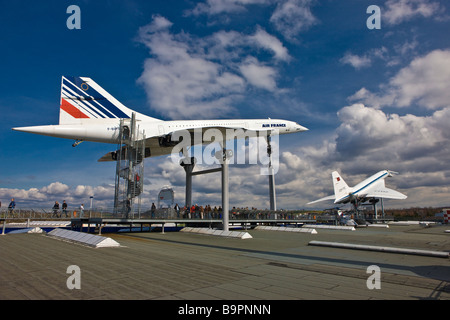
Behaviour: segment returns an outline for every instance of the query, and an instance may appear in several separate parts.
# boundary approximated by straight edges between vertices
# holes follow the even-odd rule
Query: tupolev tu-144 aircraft
[[[145,131],[145,157],[150,157],[170,154],[176,143],[171,137],[182,131],[193,134],[195,130],[217,129],[223,133],[230,129],[237,129],[243,132],[251,132],[264,133],[268,136],[276,134],[286,134],[307,131],[308,129],[292,121],[273,119],[243,119],[221,120],[191,120],[163,121],[134,111],[126,107],[90,78],[84,77],[66,77],[62,77],[59,121],[59,125],[49,125],[22,127],[13,128],[13,130],[49,136],[77,140],[74,146],[83,141],[117,144],[119,140],[119,128],[121,119],[131,119],[133,113],[139,129]],[[111,152],[102,157],[99,161],[115,161],[115,153]],[[203,137],[198,143],[203,144],[207,142]],[[233,136],[234,140],[240,136]]]
[[[334,190],[334,194],[308,203],[311,204],[322,201],[333,200],[335,204],[353,203],[357,207],[359,203],[363,203],[370,199],[377,198],[397,199],[399,200],[406,199],[407,196],[395,190],[391,189],[385,187],[385,178],[392,176],[395,172],[387,170],[382,170],[354,186],[350,188],[337,171],[332,172],[332,178]]]

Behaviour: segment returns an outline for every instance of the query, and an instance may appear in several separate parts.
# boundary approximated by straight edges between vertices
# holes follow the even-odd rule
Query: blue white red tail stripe
[[[89,118],[106,118],[106,115],[100,113],[98,109],[94,107],[90,104],[84,99],[90,99],[85,94],[69,81],[64,78],[63,81],[61,96],[62,94],[62,99],[65,99],[69,103],[73,105],[73,106],[89,116]]]
[[[121,104],[99,86],[90,78],[72,77],[62,77],[61,96],[61,100],[60,123],[71,122],[71,119],[84,119],[88,118],[92,119],[113,118],[128,118],[131,116],[125,112],[130,110]]]
[[[90,117],[99,118],[106,118],[107,116],[100,111],[85,100],[90,98],[80,95],[79,93],[83,94],[74,86],[67,80],[63,82],[62,93],[62,99],[65,99],[79,108],[92,115]]]

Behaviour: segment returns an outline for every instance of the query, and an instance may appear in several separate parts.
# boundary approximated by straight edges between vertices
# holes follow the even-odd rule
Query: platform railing
[[[49,220],[64,220],[76,218],[125,218],[127,214],[118,213],[114,213],[113,208],[105,208],[85,209],[81,211],[79,208],[68,207],[67,210],[47,208],[17,208],[13,209],[5,208],[0,208],[0,218],[18,220],[22,219]],[[196,211],[192,212],[181,210],[178,212],[171,208],[163,208],[154,210],[145,210],[141,212],[134,212],[129,214],[127,218],[132,219],[164,219],[168,220],[191,219],[199,219],[204,220],[219,219],[223,219],[223,213],[218,210],[213,210],[209,212]],[[315,219],[316,214],[296,211],[283,211],[240,209],[232,209],[229,213],[229,220],[263,220],[270,219],[274,220],[311,219]]]

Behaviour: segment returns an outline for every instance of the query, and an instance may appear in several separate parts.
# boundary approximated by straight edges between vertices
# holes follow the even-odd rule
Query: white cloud
[[[166,18],[162,16],[158,15],[153,15],[153,19],[152,23],[144,27],[148,29],[145,33],[151,32],[155,32],[168,29],[174,24],[171,22]]]
[[[440,4],[437,2],[429,0],[387,0],[385,8],[382,12],[382,19],[386,21],[390,25],[395,25],[412,19],[420,16],[426,18],[434,16],[440,12]]]
[[[197,4],[194,9],[187,12],[195,16],[204,14],[211,15],[215,15],[227,13],[234,13],[238,12],[247,11],[246,6],[257,4],[265,4],[270,1],[264,0],[207,0],[206,2],[202,2]]]
[[[254,40],[256,44],[263,48],[267,49],[273,52],[276,58],[283,61],[287,61],[291,58],[286,47],[282,43],[279,39],[269,34],[259,26],[255,34],[249,37],[250,40]]]
[[[385,84],[380,86],[380,93],[376,94],[371,92],[365,88],[361,89],[348,99],[352,101],[360,101],[368,105],[375,107],[393,106],[396,107],[408,107],[415,104],[430,110],[436,110],[450,105],[450,92],[448,89],[450,86],[450,50],[435,50],[422,57],[415,58],[408,66],[402,69]]]
[[[356,69],[360,69],[365,67],[369,67],[371,64],[371,59],[367,56],[366,55],[362,56],[355,55],[350,53],[346,53],[339,61],[343,64],[348,64],[355,68]]]
[[[437,206],[446,205],[446,198],[434,194],[442,192],[442,188],[447,188],[450,183],[450,170],[448,166],[450,159],[449,133],[445,126],[450,120],[450,107],[436,111],[430,116],[424,116],[387,114],[382,111],[359,104],[354,104],[343,108],[338,113],[340,124],[331,137],[323,141],[322,145],[317,147],[304,147],[282,153],[280,160],[280,169],[276,179],[284,183],[277,183],[277,190],[296,190],[296,199],[304,199],[299,205],[333,193],[330,175],[333,170],[338,170],[350,185],[358,183],[372,174],[384,169],[390,169],[401,173],[388,181],[387,186],[396,189],[410,196],[407,200],[389,202],[389,206],[408,207],[420,204],[420,206]],[[325,202],[318,205],[322,207],[329,205]],[[284,201],[291,201],[288,196]]]
[[[348,64],[358,70],[363,68],[370,67],[375,59],[386,60],[388,51],[385,47],[378,48],[372,49],[360,56],[348,52],[339,60],[343,64]]]
[[[450,105],[450,92],[448,89],[450,86],[450,50],[436,50],[423,57],[417,58],[407,67],[402,69],[397,75],[390,80],[390,84],[394,89],[396,99],[395,103],[400,107],[409,106],[415,101],[419,104],[430,109],[435,109]]]
[[[219,64],[208,59],[201,51],[201,45],[197,45],[197,39],[192,39],[190,35],[185,34],[173,35],[166,30],[154,33],[150,32],[151,28],[141,28],[139,39],[149,48],[153,57],[146,60],[144,66],[144,70],[139,80],[146,90],[152,107],[156,111],[172,119],[187,118],[200,118],[215,115],[224,115],[233,110],[230,103],[231,96],[242,93],[243,79],[227,71]]]
[[[235,13],[240,13],[249,10],[251,5],[270,6],[276,3],[276,7],[270,18],[270,23],[272,23],[277,31],[281,33],[287,40],[295,42],[297,41],[296,37],[302,32],[308,29],[312,26],[318,23],[318,19],[311,13],[312,0],[209,0],[197,4],[194,9],[187,11],[187,14],[197,16],[204,14],[215,17]],[[228,17],[225,21],[229,21]]]
[[[53,195],[56,195],[63,194],[68,191],[69,187],[69,186],[59,182],[54,182],[49,185],[49,186],[41,188],[41,192]]]
[[[137,40],[149,48],[151,57],[144,62],[144,70],[138,81],[145,88],[152,109],[172,119],[183,119],[221,117],[235,113],[234,104],[243,99],[246,88],[250,85],[257,88],[273,92],[277,89],[276,80],[277,68],[280,61],[287,62],[290,58],[287,50],[277,38],[269,34],[259,26],[253,34],[248,35],[233,31],[219,31],[209,36],[201,37],[196,37],[183,32],[176,34],[170,32],[171,23],[164,18],[157,16],[150,24],[140,28]],[[262,62],[256,57],[261,49],[271,53],[271,58],[264,57],[267,61]]]
[[[260,88],[265,89],[269,91],[274,91],[276,88],[276,83],[275,79],[278,73],[273,68],[261,65],[253,60],[255,59],[251,59],[240,66],[240,70],[243,75],[248,82],[254,86]]]
[[[0,199],[8,199],[15,198],[18,208],[27,208],[40,209],[38,208],[50,209],[53,205],[55,201],[62,203],[63,200],[66,200],[70,207],[77,207],[82,203],[88,203],[90,199],[93,195],[97,206],[102,206],[110,205],[112,200],[114,197],[114,186],[82,186],[80,185],[72,188],[67,185],[57,181],[41,188],[19,189],[0,188]]]
[[[403,116],[395,114],[386,114],[380,110],[366,107],[361,104],[356,104],[343,108],[337,113],[342,124],[337,128],[336,149],[336,156],[340,159],[361,159],[368,166],[372,167],[393,164],[397,166],[403,166],[412,172],[422,166],[419,159],[427,161],[440,155],[445,159],[450,159],[449,148],[443,148],[449,135],[443,129],[441,122],[450,120],[450,109],[436,111],[432,116],[426,117],[415,116],[410,114]],[[432,170],[442,170],[448,167],[440,165]]]
[[[450,184],[450,171],[448,165],[450,158],[449,132],[445,124],[450,122],[450,95],[448,89],[450,85],[450,50],[435,50],[425,55],[413,59],[410,64],[398,71],[386,84],[381,84],[378,94],[362,88],[349,98],[352,101],[359,101],[365,104],[356,103],[338,110],[340,124],[335,131],[333,137],[324,141],[322,147],[315,149],[303,148],[299,151],[319,177],[323,178],[323,171],[329,173],[333,170],[339,170],[344,175],[352,176],[355,183],[382,169],[390,169],[402,173],[388,182],[393,189],[398,188],[410,197],[406,201],[390,202],[390,206],[407,207],[416,205],[425,206],[442,206],[448,203],[443,194]],[[388,106],[407,108],[406,107],[418,106],[432,111],[429,115],[420,116],[411,114],[388,114],[379,109]],[[395,49],[400,52],[407,52],[417,44],[406,45]],[[325,185],[323,191],[316,198],[323,196],[328,192],[332,193],[331,183]]]
[[[74,193],[75,195],[79,197],[82,196],[89,196],[93,195],[94,191],[93,192],[94,188],[91,186],[79,185],[75,188]]]
[[[290,171],[295,171],[293,172],[308,170],[310,167],[309,163],[297,155],[289,151],[284,151],[286,152],[282,152],[282,159],[284,164],[285,162],[287,169],[288,167]]]
[[[397,53],[401,56],[405,56],[409,54],[415,50],[419,44],[418,41],[414,40],[410,41],[405,41],[405,43],[401,44],[398,43],[394,45],[394,48]]]
[[[15,189],[1,188],[0,191],[0,198],[5,199],[9,199],[14,198],[16,202],[17,203],[21,201],[22,199],[27,201],[29,200],[38,201],[42,201],[47,199],[47,195],[36,188],[31,188],[27,190],[23,189]]]
[[[291,41],[296,41],[296,37],[303,31],[318,23],[317,19],[311,12],[312,0],[287,0],[285,1],[279,1],[275,10],[270,18],[270,22],[274,24],[275,28],[287,39]]]

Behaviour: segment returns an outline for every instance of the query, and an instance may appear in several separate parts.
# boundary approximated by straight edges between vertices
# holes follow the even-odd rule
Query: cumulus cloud
[[[114,186],[82,186],[80,185],[73,188],[61,182],[53,182],[41,188],[19,189],[0,188],[0,199],[8,199],[15,198],[18,208],[32,208],[36,209],[43,208],[49,208],[53,205],[55,201],[59,201],[61,204],[64,199],[68,203],[70,207],[77,207],[82,203],[88,203],[90,196],[94,196],[97,206],[109,206],[114,196]]]
[[[395,77],[390,80],[390,84],[394,89],[394,93],[396,100],[396,104],[401,107],[408,106],[415,101],[429,109],[435,109],[449,105],[450,97],[450,93],[448,89],[450,86],[450,50],[436,50],[422,57],[417,58],[407,67],[402,69]]]
[[[387,58],[387,50],[384,46],[380,48],[372,49],[362,55],[356,55],[348,52],[339,60],[343,64],[348,64],[358,70],[363,68],[370,67],[375,59],[379,59],[386,60]]]
[[[61,196],[65,195],[70,188],[66,185],[60,182],[54,182],[39,189],[37,188],[31,188],[27,190],[23,189],[16,189],[0,188],[0,198],[5,198],[9,199],[11,198],[15,198],[17,202],[24,201],[34,201],[41,202],[46,201],[50,198],[56,196]]]
[[[318,23],[318,19],[311,12],[312,0],[287,0],[285,1],[279,1],[276,8],[269,21],[274,24],[275,28],[287,39],[292,41],[296,41],[296,37],[303,31]]]
[[[176,34],[170,32],[171,23],[166,19],[160,16],[155,16],[150,24],[140,28],[137,40],[145,45],[150,51],[150,57],[145,61],[144,70],[138,81],[146,90],[152,109],[172,119],[218,117],[233,114],[235,103],[243,99],[247,87],[251,86],[272,92],[277,90],[276,77],[276,69],[279,62],[287,62],[290,58],[287,50],[279,40],[260,27],[252,34],[245,34],[234,31],[220,31],[206,37],[197,37],[183,32]],[[257,56],[260,49],[270,52],[272,57],[262,61]]]
[[[331,171],[338,170],[349,185],[354,185],[380,170],[389,169],[401,173],[386,181],[387,186],[398,190],[408,195],[409,199],[402,201],[385,201],[386,207],[403,207],[431,205],[436,206],[446,205],[449,199],[443,195],[450,184],[450,170],[448,166],[450,159],[449,133],[444,124],[450,121],[450,107],[436,111],[430,116],[387,114],[381,110],[358,104],[353,104],[342,108],[338,112],[339,125],[331,136],[323,141],[321,145],[291,148],[287,151],[281,151],[278,172],[275,177],[277,188],[277,201],[285,207],[296,208],[308,207],[307,202],[332,194]],[[240,179],[250,179],[251,167],[248,172],[240,172]],[[260,201],[268,201],[268,191],[264,190]],[[324,202],[315,206],[324,208],[333,204]],[[250,190],[257,189],[249,186]]]
[[[343,108],[338,113],[341,124],[336,131],[336,156],[342,159],[358,159],[369,167],[383,166],[387,168],[390,163],[412,172],[426,170],[423,163],[432,164],[432,171],[447,170],[446,162],[450,159],[450,147],[446,147],[448,136],[441,123],[450,120],[450,109],[439,110],[427,117],[422,117],[409,114],[402,116],[395,114],[386,114],[380,110],[366,107],[361,104],[356,104]]]
[[[287,49],[279,39],[268,33],[262,28],[258,27],[254,35],[250,35],[248,38],[249,41],[254,41],[256,45],[262,48],[273,52],[276,59],[283,61],[289,61],[291,58],[289,54]]]
[[[207,0],[206,2],[202,2],[197,4],[194,9],[188,11],[187,14],[195,15],[196,16],[204,14],[211,15],[216,15],[226,13],[235,13],[245,11],[247,6],[255,4],[265,4],[270,1],[264,0]]]
[[[277,31],[283,35],[285,39],[293,42],[297,42],[297,36],[302,32],[308,29],[318,23],[318,19],[312,14],[311,9],[313,2],[312,0],[225,0],[206,0],[208,1],[198,3],[194,9],[187,11],[187,15],[192,15],[197,16],[205,14],[211,17],[223,16],[229,14],[245,12],[249,10],[252,5],[266,6],[267,7],[277,4],[270,18],[270,23],[274,26]],[[223,20],[228,22],[228,19]]]
[[[429,0],[388,0],[385,5],[383,12],[382,18],[390,25],[395,25],[412,19],[417,17],[421,17],[428,18],[436,15],[441,12],[440,4],[438,2]]]
[[[206,58],[201,51],[201,46],[196,46],[197,40],[186,34],[173,35],[165,29],[153,33],[155,20],[150,25],[140,29],[139,40],[149,48],[153,57],[146,60],[144,66],[144,71],[139,80],[147,92],[152,108],[159,113],[163,113],[168,117],[173,119],[186,118],[196,118],[215,115],[223,115],[229,113],[231,109],[230,96],[241,93],[244,82],[241,78],[227,71],[219,64]]]
[[[260,88],[265,89],[269,91],[274,91],[276,88],[276,79],[277,73],[274,68],[262,65],[253,59],[250,59],[243,64],[239,67],[242,74],[249,83],[254,86]]]
[[[361,56],[355,55],[350,53],[346,53],[339,61],[343,64],[348,64],[355,68],[355,69],[359,69],[370,66],[371,64],[371,60],[367,55]]]
[[[49,186],[41,188],[41,192],[51,195],[58,195],[63,194],[67,192],[69,188],[69,186],[59,182],[54,182],[49,185]]]
[[[327,183],[329,176],[333,170],[339,170],[344,175],[350,176],[355,183],[382,169],[390,169],[402,173],[388,182],[392,187],[405,188],[406,191],[426,186],[431,184],[444,186],[450,184],[450,171],[448,167],[450,156],[449,135],[443,124],[450,121],[450,108],[446,108],[436,111],[430,116],[417,116],[409,114],[402,116],[395,114],[387,114],[380,110],[368,107],[361,104],[354,104],[340,109],[338,115],[340,123],[333,137],[323,143],[322,147],[317,149],[305,148],[299,151],[300,157],[305,159],[308,164],[314,168],[315,175],[321,177],[326,180],[315,182],[322,184],[327,192],[321,192],[320,195],[332,194],[331,183]],[[420,198],[412,199],[414,201],[428,203],[433,197],[431,191],[420,194]],[[302,167],[310,175],[312,170]],[[445,205],[441,202],[432,205]],[[402,202],[394,205],[403,206]]]
[[[380,85],[380,93],[374,93],[363,87],[350,98],[351,101],[360,101],[368,105],[375,107],[393,106],[396,107],[408,107],[414,104],[432,110],[436,110],[440,108],[449,106],[450,96],[450,92],[448,89],[450,86],[450,50],[435,50],[421,57],[415,58],[408,66],[403,68],[384,85]]]

